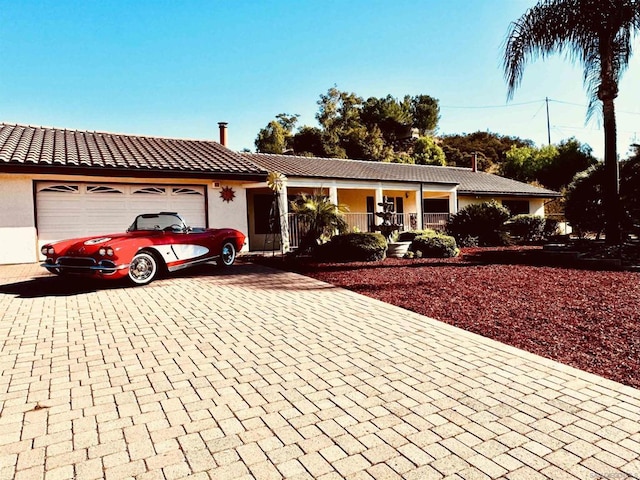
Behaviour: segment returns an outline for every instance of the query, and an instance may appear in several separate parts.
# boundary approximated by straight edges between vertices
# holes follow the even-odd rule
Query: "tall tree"
[[[621,214],[619,191],[619,170],[616,145],[616,125],[614,101],[618,94],[618,85],[622,74],[628,65],[632,50],[632,39],[640,28],[640,0],[542,0],[510,25],[506,41],[503,63],[508,89],[508,97],[512,98],[521,81],[526,63],[533,59],[559,53],[582,64],[584,70],[583,79],[590,101],[587,113],[587,119],[601,106],[604,132],[606,181],[605,185],[606,239],[609,244],[619,243],[621,236],[620,230]]]
[[[267,126],[260,130],[255,141],[256,150],[260,153],[268,153],[281,154],[292,147],[293,139],[293,130],[299,116],[298,114],[292,115],[281,113],[276,116],[276,120],[272,120]]]

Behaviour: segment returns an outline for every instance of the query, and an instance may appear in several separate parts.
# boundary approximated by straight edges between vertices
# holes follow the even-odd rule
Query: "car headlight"
[[[50,246],[46,246],[46,245],[41,248],[41,253],[44,255],[53,255],[55,252],[54,248]]]
[[[100,256],[113,256],[114,252],[112,248],[110,247],[101,247],[98,252]]]

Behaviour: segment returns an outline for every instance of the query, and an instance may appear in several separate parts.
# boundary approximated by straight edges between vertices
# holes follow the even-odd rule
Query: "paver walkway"
[[[41,276],[34,265],[0,267],[0,479],[242,479],[390,479],[489,478],[616,479],[640,477],[640,391],[549,361],[410,312],[304,277],[247,264],[222,273],[202,268],[196,275],[161,280],[143,288],[112,288],[82,281],[66,287],[57,277]]]

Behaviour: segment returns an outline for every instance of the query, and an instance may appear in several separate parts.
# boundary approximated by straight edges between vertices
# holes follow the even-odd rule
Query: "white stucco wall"
[[[0,173],[0,265],[38,262],[39,257],[33,189],[34,181],[56,181],[129,183],[206,185],[207,189],[208,216],[209,228],[226,227],[234,228],[248,235],[248,225],[246,191],[241,182],[234,182],[188,179],[107,178],[102,177],[51,175],[20,175]],[[231,202],[225,202],[220,196],[221,189],[226,186],[231,187],[236,195]],[[248,239],[244,249],[248,249]]]
[[[209,228],[233,228],[240,231],[246,235],[247,239],[243,251],[247,251],[249,247],[249,238],[246,189],[239,183],[221,181],[217,182],[209,182],[208,191],[208,204]],[[232,188],[235,195],[232,201],[226,202],[221,197],[221,192],[224,187],[228,187]],[[219,186],[214,185],[219,184]]]
[[[34,210],[32,183],[31,178],[26,176],[8,175],[0,174],[0,264],[35,263],[38,257]]]

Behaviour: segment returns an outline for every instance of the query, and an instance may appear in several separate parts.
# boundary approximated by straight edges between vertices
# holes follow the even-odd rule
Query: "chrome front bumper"
[[[111,275],[118,271],[129,267],[129,264],[117,265],[109,260],[102,260],[96,263],[95,259],[88,257],[61,257],[54,263],[52,259],[48,259],[40,265],[53,273],[90,274],[99,273],[105,275]]]

